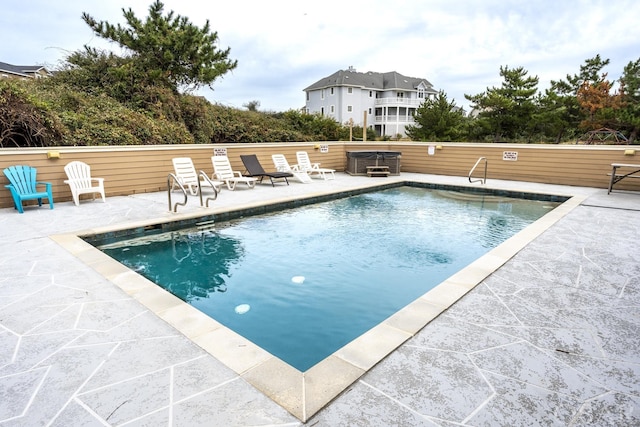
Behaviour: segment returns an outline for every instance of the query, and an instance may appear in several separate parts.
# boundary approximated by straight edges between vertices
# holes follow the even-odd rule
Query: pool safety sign
[[[214,147],[214,156],[227,156],[227,151],[226,147]]]
[[[503,160],[508,161],[517,161],[518,156],[518,152],[514,151],[504,151],[503,154]]]

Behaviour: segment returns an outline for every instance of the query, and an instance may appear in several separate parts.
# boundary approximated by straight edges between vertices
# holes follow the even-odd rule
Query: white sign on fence
[[[322,144],[324,145],[320,145],[320,152],[323,153],[328,153],[329,151],[329,146],[326,144]]]
[[[508,161],[517,161],[518,153],[519,152],[511,151],[504,151],[503,154],[503,160]]]
[[[219,147],[221,148],[215,147],[214,148],[214,156],[227,156],[227,149],[224,147]]]

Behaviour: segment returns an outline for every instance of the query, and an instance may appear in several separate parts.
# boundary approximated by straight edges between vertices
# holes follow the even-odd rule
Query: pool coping
[[[304,423],[388,355],[400,346],[504,264],[529,243],[585,200],[586,196],[558,195],[569,198],[550,212],[453,275],[364,334],[349,343],[305,372],[301,372],[181,300],[108,256],[84,240],[82,236],[105,233],[169,222],[190,221],[208,216],[202,213],[178,214],[170,220],[165,219],[148,220],[50,236],[54,241],[172,326]],[[219,214],[281,203],[294,203],[300,200],[299,196],[272,201],[246,204],[232,208],[213,209],[212,214]],[[354,194],[379,188],[379,183],[351,188]],[[324,191],[308,195],[305,199],[326,197],[343,191]],[[407,180],[390,186],[407,185]],[[471,190],[476,187],[455,186]],[[487,190],[503,190],[486,186]],[[521,191],[530,194],[534,191]]]

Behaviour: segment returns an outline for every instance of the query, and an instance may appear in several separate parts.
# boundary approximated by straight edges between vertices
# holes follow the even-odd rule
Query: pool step
[[[210,221],[205,221],[196,223],[196,228],[200,231],[206,231],[215,229],[215,221],[213,220],[208,220]]]
[[[441,191],[440,194],[444,197],[457,200],[474,202],[472,201],[497,202],[513,202],[517,201],[512,198],[504,196],[488,194],[466,192],[450,191]]]

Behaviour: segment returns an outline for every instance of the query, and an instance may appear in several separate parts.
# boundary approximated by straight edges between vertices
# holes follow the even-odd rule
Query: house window
[[[333,95],[334,95],[334,89],[332,86],[330,89],[330,94]]]
[[[324,114],[324,107],[321,107],[321,111],[319,112],[321,112],[321,116],[324,116],[325,112]]]
[[[353,88],[351,87],[350,86],[347,90],[348,93],[351,94],[353,93]]]
[[[325,97],[324,94],[324,89],[322,89],[321,92],[321,98],[323,101]]]
[[[371,98],[373,95],[373,91],[369,91],[369,97]]]
[[[372,114],[372,110],[370,107],[368,110],[368,114],[371,115]]]
[[[330,108],[330,112],[332,115],[335,111],[335,109],[334,105],[331,105]]]
[[[347,112],[352,112],[353,110],[352,106],[350,105],[348,105],[347,108]]]
[[[308,91],[306,94],[306,100],[309,101],[310,99],[310,94]]]

